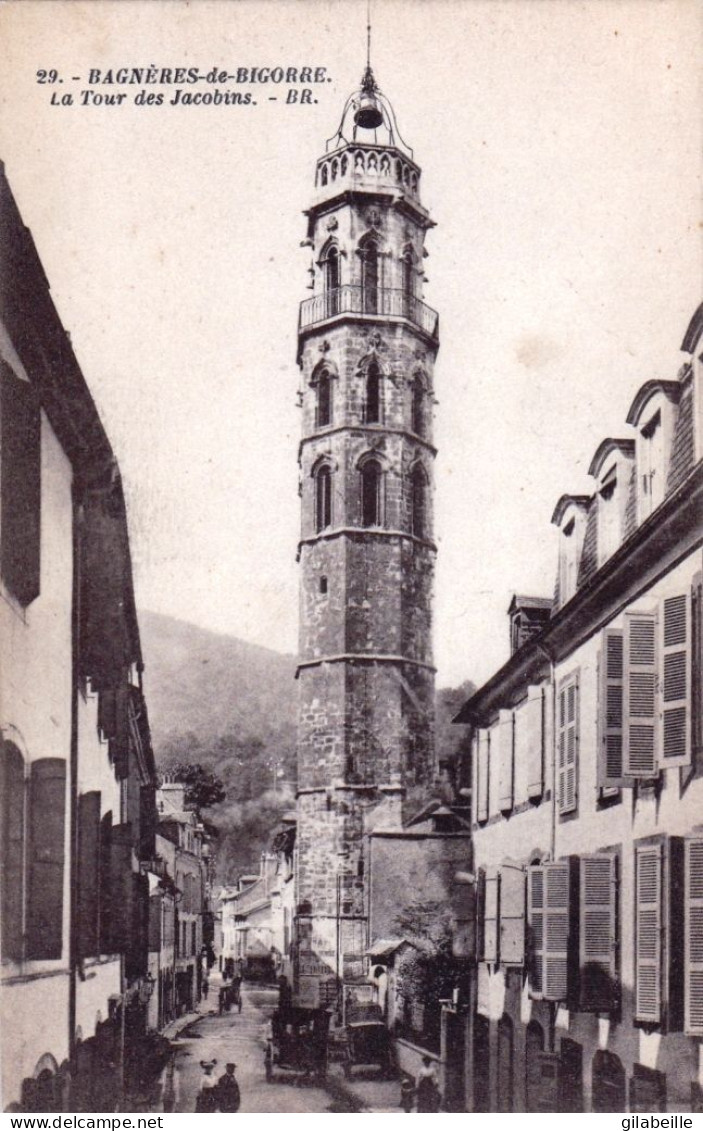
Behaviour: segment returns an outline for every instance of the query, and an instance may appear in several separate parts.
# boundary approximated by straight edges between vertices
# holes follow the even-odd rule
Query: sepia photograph
[[[574,1113],[681,1116],[703,1112],[703,256],[701,240],[701,10],[695,0],[4,0],[0,15],[0,1111],[51,1115],[139,1113],[129,1126],[166,1128],[176,1113]]]

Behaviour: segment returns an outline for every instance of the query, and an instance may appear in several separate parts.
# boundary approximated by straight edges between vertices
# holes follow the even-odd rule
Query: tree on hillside
[[[202,810],[224,802],[227,795],[221,779],[198,763],[178,763],[169,769],[169,773],[186,786],[185,797],[186,806],[193,808],[200,815]]]

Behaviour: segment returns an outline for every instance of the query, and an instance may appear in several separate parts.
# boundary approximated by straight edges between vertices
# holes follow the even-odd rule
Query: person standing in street
[[[217,1085],[218,1102],[219,1110],[223,1113],[235,1113],[239,1111],[241,1100],[240,1089],[234,1074],[236,1067],[235,1063],[226,1063],[226,1071],[220,1078]]]
[[[417,1111],[427,1113],[439,1111],[440,1094],[435,1069],[430,1056],[424,1056],[421,1069],[418,1074],[416,1087]]]

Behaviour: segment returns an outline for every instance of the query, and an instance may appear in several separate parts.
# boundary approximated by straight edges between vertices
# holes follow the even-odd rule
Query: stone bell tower
[[[301,487],[298,820],[296,997],[302,1003],[339,1004],[342,988],[364,980],[368,927],[368,831],[377,824],[398,828],[421,805],[434,778],[434,678],[431,625],[435,545],[433,539],[433,366],[438,347],[438,315],[422,301],[425,233],[434,225],[420,201],[420,169],[398,132],[393,111],[367,67],[360,90],[348,99],[338,131],[317,163],[314,200],[307,212],[313,294],[300,307],[298,359],[301,372],[302,435],[299,458]]]

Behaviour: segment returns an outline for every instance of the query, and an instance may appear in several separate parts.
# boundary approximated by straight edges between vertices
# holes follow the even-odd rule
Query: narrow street
[[[242,1099],[240,1111],[244,1113],[321,1113],[333,1110],[331,1097],[321,1088],[266,1082],[264,1070],[264,1053],[268,1023],[277,1001],[277,991],[273,989],[246,987],[243,991],[243,1005],[241,1014],[234,1010],[221,1016],[217,1015],[217,992],[211,988],[209,1001],[212,1005],[212,1012],[204,1014],[202,1020],[194,1022],[174,1043],[176,1050],[176,1100],[174,1112],[194,1112],[202,1072],[200,1061],[218,1059],[214,1072],[218,1078],[224,1073],[226,1063],[234,1061]]]

